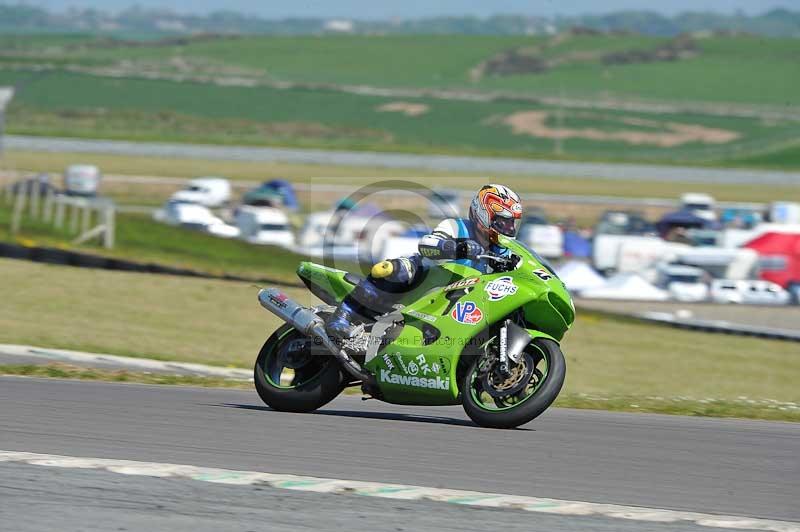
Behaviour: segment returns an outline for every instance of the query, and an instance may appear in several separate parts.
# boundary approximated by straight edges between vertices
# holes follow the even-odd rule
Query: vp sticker
[[[470,301],[465,302],[457,302],[451,313],[451,317],[458,322],[463,324],[474,325],[480,322],[483,317],[483,313],[474,302]]]

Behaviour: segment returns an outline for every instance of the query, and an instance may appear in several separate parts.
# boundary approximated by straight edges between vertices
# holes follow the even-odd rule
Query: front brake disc
[[[503,375],[500,371],[499,364],[496,364],[487,372],[481,376],[483,390],[491,396],[497,398],[501,398],[515,395],[525,388],[529,382],[533,374],[535,367],[534,359],[526,352],[524,352],[519,363],[512,366],[509,375]]]

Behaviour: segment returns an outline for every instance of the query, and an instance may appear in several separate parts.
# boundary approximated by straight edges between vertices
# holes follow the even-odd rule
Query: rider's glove
[[[465,240],[458,243],[456,249],[456,258],[475,259],[479,255],[484,254],[484,249],[478,242],[471,240]]]

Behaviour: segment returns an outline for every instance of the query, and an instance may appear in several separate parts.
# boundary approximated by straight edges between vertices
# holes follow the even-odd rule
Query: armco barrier
[[[680,318],[671,313],[659,312],[645,312],[632,315],[634,318],[652,323],[663,324],[678,328],[708,332],[741,335],[788,341],[800,342],[800,331],[759,326],[753,326],[720,320],[707,320],[691,318]]]
[[[0,257],[45,263],[99,269],[158,274],[258,283],[286,286],[303,286],[299,283],[294,283],[268,278],[258,278],[241,276],[229,274],[213,274],[153,263],[141,263],[129,260],[77,252],[58,248],[20,245],[0,242]]]

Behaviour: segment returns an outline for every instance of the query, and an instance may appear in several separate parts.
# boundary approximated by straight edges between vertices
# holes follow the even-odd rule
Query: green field
[[[208,84],[130,79],[100,78],[83,74],[61,73],[34,75],[0,71],[0,83],[24,83],[24,88],[16,95],[8,115],[8,132],[21,134],[229,144],[276,145],[329,148],[519,156],[555,156],[558,148],[564,156],[609,160],[645,160],[705,162],[752,156],[796,141],[800,125],[791,121],[765,121],[753,118],[701,117],[683,114],[653,115],[609,110],[555,110],[551,107],[515,102],[477,102],[438,100],[428,98],[402,99],[402,105],[424,105],[424,113],[414,116],[384,110],[385,106],[399,103],[397,98],[355,95],[329,91],[300,89],[284,90],[262,87],[220,87]],[[519,116],[525,129],[527,118],[520,114],[533,112],[533,131],[517,129],[507,122]],[[682,132],[670,129],[674,123],[683,128],[702,128],[698,134],[692,130],[684,140]],[[572,136],[556,143],[557,131],[569,131]],[[731,137],[716,141],[719,134]]]
[[[257,306],[255,287],[242,283],[73,268],[0,259],[0,274],[4,280],[0,310],[0,343],[14,343],[250,368],[263,341],[278,325],[277,319]],[[588,312],[579,312],[577,322],[563,343],[569,370],[561,405],[707,415],[727,415],[800,420],[795,404],[800,400],[796,384],[800,373],[800,349],[793,343],[683,331],[622,320]],[[306,304],[312,301],[304,289],[287,289],[289,295]]]
[[[187,40],[186,45],[118,42],[75,36],[0,36],[3,63],[43,63],[118,66],[122,60],[165,72],[236,72],[269,80],[307,83],[362,84],[387,87],[510,88],[538,94],[585,96],[605,95],[646,99],[728,102],[783,105],[800,103],[796,89],[800,68],[796,60],[800,44],[797,39],[773,39],[751,36],[715,36],[695,39],[693,55],[674,61],[620,64],[603,63],[603,55],[616,52],[650,50],[668,43],[670,39],[635,35],[561,35],[554,38],[514,36],[364,36],[252,37]],[[475,81],[469,72],[483,61],[509,49],[559,62],[542,73],[483,77]]]
[[[739,37],[696,38],[682,56],[669,60],[613,59],[616,54],[646,54],[676,46],[675,41],[632,35],[564,35],[555,37],[403,36],[254,37],[185,40],[183,45],[99,40],[86,37],[0,37],[0,83],[18,86],[8,114],[8,131],[21,134],[257,145],[277,145],[348,149],[704,164],[730,164],[773,167],[799,167],[800,123],[797,119],[800,40]],[[346,87],[358,84],[393,89],[442,88],[483,92],[505,90],[522,97],[543,96],[573,99],[563,105],[519,100],[476,101],[404,93],[376,95],[354,93]],[[720,116],[710,106],[725,104],[744,117]],[[523,65],[520,71],[504,72],[508,54]],[[623,111],[622,104],[644,101],[645,109]],[[667,111],[647,107],[649,101],[673,106]]]
[[[96,241],[73,247],[68,244],[75,236],[66,230],[56,230],[50,225],[24,217],[19,236],[14,240],[9,233],[11,209],[0,203],[0,241],[17,241],[29,245],[51,246],[121,258],[143,263],[156,263],[195,270],[217,275],[230,274],[259,279],[265,278],[291,283],[299,283],[294,271],[302,257],[279,248],[252,245],[240,240],[228,240],[156,222],[143,215],[125,214],[117,215],[115,249],[106,251]]]

